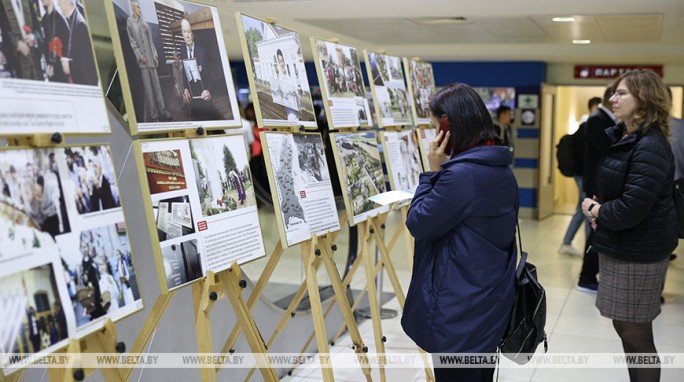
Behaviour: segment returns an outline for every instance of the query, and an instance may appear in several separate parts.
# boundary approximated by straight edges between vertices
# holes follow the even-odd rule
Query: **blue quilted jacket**
[[[410,207],[406,225],[415,239],[414,268],[401,322],[404,330],[422,349],[431,353],[452,352],[495,352],[507,324],[514,300],[514,276],[516,261],[515,231],[518,212],[518,185],[509,166],[513,157],[506,146],[478,146],[455,156],[443,164],[441,171],[421,174],[420,182]]]

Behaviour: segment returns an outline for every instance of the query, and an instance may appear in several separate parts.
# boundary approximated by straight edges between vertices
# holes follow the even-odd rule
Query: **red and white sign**
[[[626,72],[638,69],[650,69],[662,77],[664,76],[663,65],[575,65],[574,70],[574,78],[579,79],[611,79],[619,77]]]

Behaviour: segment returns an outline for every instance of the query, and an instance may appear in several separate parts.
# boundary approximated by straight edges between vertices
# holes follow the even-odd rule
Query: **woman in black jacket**
[[[613,143],[601,160],[596,176],[598,197],[583,200],[583,212],[589,217],[596,232],[593,245],[599,254],[601,280],[599,284],[596,305],[602,315],[611,319],[622,342],[625,353],[648,353],[658,357],[653,338],[652,322],[660,312],[660,300],[669,256],[677,245],[676,219],[673,200],[674,159],[668,140],[669,131],[668,122],[671,100],[660,77],[650,70],[635,70],[621,76],[610,100],[615,114],[623,123],[605,130]],[[632,365],[628,368],[631,381],[659,381],[660,368]]]

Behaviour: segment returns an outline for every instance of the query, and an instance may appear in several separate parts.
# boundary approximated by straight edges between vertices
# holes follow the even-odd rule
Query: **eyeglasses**
[[[620,98],[626,96],[630,94],[628,91],[624,90],[618,90],[612,93],[611,97],[616,97]]]

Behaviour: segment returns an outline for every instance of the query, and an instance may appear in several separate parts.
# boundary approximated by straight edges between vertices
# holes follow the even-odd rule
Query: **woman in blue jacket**
[[[635,70],[621,76],[610,99],[614,113],[623,123],[605,130],[612,144],[603,156],[596,173],[597,195],[583,200],[583,211],[591,220],[595,233],[593,245],[599,256],[599,271],[600,277],[596,305],[602,316],[612,319],[614,328],[621,339],[625,353],[646,353],[658,356],[653,337],[652,321],[661,313],[660,300],[669,258],[678,243],[675,208],[673,198],[674,158],[668,141],[671,100],[660,77],[650,70]],[[634,365],[628,369],[631,382],[658,381],[660,377],[660,368],[653,364],[648,367]]]
[[[446,134],[441,131],[431,143],[428,156],[430,171],[422,174],[408,214],[407,226],[415,240],[414,268],[402,319],[402,325],[406,333],[423,349],[431,353],[495,353],[507,325],[514,299],[514,277],[516,257],[515,232],[518,213],[518,186],[510,167],[512,156],[496,134],[488,111],[479,95],[468,85],[454,82],[436,94],[430,102],[431,120],[436,129],[448,127]],[[492,381],[494,366],[479,368],[439,368],[439,357],[434,357],[436,381]],[[449,147],[452,155],[446,154]]]

